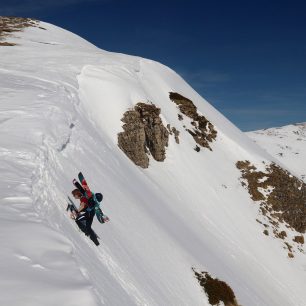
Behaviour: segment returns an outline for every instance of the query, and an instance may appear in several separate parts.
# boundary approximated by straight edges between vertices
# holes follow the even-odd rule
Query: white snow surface
[[[248,160],[262,168],[264,162],[276,160],[260,148],[192,89],[183,79],[170,69],[151,60],[103,51],[72,33],[41,21],[40,25],[46,29],[28,28],[14,35],[17,46],[0,48],[0,120],[1,126],[0,165],[1,169],[0,188],[1,192],[0,239],[0,305],[74,305],[210,305],[192,272],[193,267],[229,283],[241,305],[294,306],[306,305],[306,274],[305,253],[297,253],[294,259],[289,259],[279,240],[263,235],[261,226],[256,222],[258,208],[239,181],[240,173],[234,164],[239,160]],[[117,146],[117,134],[123,130],[121,119],[124,112],[139,102],[151,101],[160,108],[164,124],[169,123],[180,131],[180,145],[171,136],[164,163],[151,159],[149,169],[142,169],[134,165]],[[100,246],[96,247],[76,226],[66,213],[67,197],[73,188],[71,181],[82,170],[92,190],[104,193],[102,208],[112,221],[102,225],[94,219],[93,228],[101,236]],[[196,153],[194,140],[183,128],[184,123],[177,118],[178,107],[169,100],[169,91],[177,92],[192,100],[204,116],[213,123],[218,132],[217,139],[212,145],[212,151],[204,149]]]
[[[250,138],[254,140],[257,144],[264,148],[267,152],[276,158],[290,169],[292,173],[295,173],[298,177],[306,182],[306,123],[297,123],[297,124],[280,127],[272,128],[250,132],[246,133]]]

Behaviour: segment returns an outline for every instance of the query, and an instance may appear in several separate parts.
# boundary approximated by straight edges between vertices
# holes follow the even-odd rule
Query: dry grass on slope
[[[0,16],[0,46],[13,46],[16,44],[7,41],[11,35],[13,33],[22,31],[24,28],[29,27],[39,27],[39,22],[35,20],[30,18],[14,17],[10,17]]]
[[[289,251],[288,256],[293,257],[293,249],[290,243],[294,242],[298,244],[298,249],[303,253],[304,236],[306,229],[306,184],[291,174],[274,163],[267,165],[265,171],[260,171],[248,161],[238,161],[235,166],[242,172],[241,181],[242,185],[247,188],[252,200],[260,203],[260,212],[270,224],[263,224],[266,228],[263,234],[269,235],[268,228],[272,228],[272,232],[275,237],[284,240],[285,247]],[[294,237],[291,242],[285,241],[287,234],[281,227],[281,224],[285,227],[300,234]]]

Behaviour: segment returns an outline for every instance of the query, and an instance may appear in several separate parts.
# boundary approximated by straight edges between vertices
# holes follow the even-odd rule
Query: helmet
[[[98,202],[101,202],[103,199],[103,195],[100,193],[96,193],[95,196]]]

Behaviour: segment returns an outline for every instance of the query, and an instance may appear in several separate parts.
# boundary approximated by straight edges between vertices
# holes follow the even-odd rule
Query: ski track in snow
[[[44,79],[1,69],[1,79],[8,81],[1,84],[5,87],[8,98],[15,95],[16,91],[31,91],[33,99],[26,100],[27,107],[21,111],[13,108],[20,106],[16,103],[3,103],[6,97],[2,97],[1,112],[7,116],[1,131],[11,136],[5,138],[11,149],[0,147],[0,155],[2,156],[1,169],[12,169],[8,174],[2,172],[1,186],[7,186],[6,197],[2,192],[1,206],[6,213],[1,217],[5,220],[14,218],[21,225],[25,220],[33,224],[33,231],[27,232],[28,249],[33,248],[33,255],[38,252],[48,253],[52,254],[55,245],[48,250],[44,245],[38,246],[34,244],[42,228],[52,224],[46,216],[49,210],[55,209],[49,205],[49,193],[46,187],[55,188],[49,174],[54,166],[56,170],[60,164],[56,161],[55,148],[59,146],[62,150],[69,144],[67,140],[61,145],[56,143],[59,139],[53,138],[54,143],[53,147],[47,143],[51,140],[48,134],[48,126],[42,127],[39,121],[38,129],[43,128],[47,130],[36,130],[35,124],[31,127],[31,122],[42,116],[55,119],[60,110],[51,104],[47,112],[40,113],[42,103],[49,104],[49,99],[53,96],[60,99],[59,93],[65,88],[61,84]],[[16,256],[19,260],[31,262],[30,267],[40,270],[49,270],[50,280],[58,274],[57,269],[50,271],[42,262],[38,263],[29,257],[21,254]],[[48,290],[42,290],[42,294],[34,294],[36,300],[39,304],[44,303],[54,305],[54,296],[47,303]],[[80,278],[76,266],[66,277],[60,272],[63,278],[76,284],[80,283]],[[90,305],[94,303],[94,298],[89,296],[85,289],[78,289],[84,298],[80,297],[79,303],[86,301]],[[21,305],[33,305],[26,293],[20,296]],[[60,284],[54,286],[54,291],[58,290],[60,299],[64,298],[65,289],[61,291]],[[20,149],[16,150],[13,146],[16,138],[20,141]],[[45,94],[38,94],[39,101],[33,97],[35,92],[41,92]],[[61,257],[65,260],[67,250],[63,250]],[[16,237],[19,241],[24,235],[16,233]],[[12,245],[7,246],[13,250],[16,242],[12,241]],[[23,130],[22,139],[16,132]],[[34,277],[29,283],[36,283],[35,272]],[[66,137],[70,138],[72,129],[68,129],[69,133]],[[25,228],[18,226],[22,234]],[[15,196],[16,193],[26,194],[22,196]],[[16,299],[14,304],[19,305],[19,299]],[[69,266],[68,258],[63,262]],[[12,101],[19,102],[18,97]],[[8,85],[12,87],[10,92],[8,89]],[[70,257],[71,250],[67,249]],[[7,299],[2,296],[3,302]],[[76,291],[74,295],[79,296]],[[16,263],[16,268],[20,264]]]

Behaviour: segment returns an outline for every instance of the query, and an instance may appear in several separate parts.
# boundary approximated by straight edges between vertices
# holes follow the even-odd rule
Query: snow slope
[[[300,123],[298,124],[285,126],[283,127],[272,128],[251,132],[246,133],[250,138],[254,140],[257,144],[264,148],[268,153],[277,158],[281,162],[287,166],[291,171],[306,182],[306,162],[305,164],[306,156],[306,123]]]
[[[107,52],[99,49],[75,35],[55,26],[41,22],[41,28],[28,28],[9,39],[19,45],[0,48],[0,68],[1,176],[0,180],[1,200],[0,244],[2,249],[0,257],[0,305],[209,305],[208,300],[194,276],[191,268],[208,271],[211,275],[227,282],[233,288],[240,305],[306,305],[306,294],[304,286],[306,279],[305,253],[298,252],[293,260],[287,257],[280,241],[263,235],[261,226],[257,221],[258,209],[239,181],[240,173],[234,164],[239,160],[250,160],[260,168],[263,161],[268,162],[275,159],[255,144],[201,97],[173,71],[158,63],[141,58]],[[179,145],[171,138],[164,162],[157,162],[151,158],[149,169],[142,169],[134,165],[117,146],[117,134],[122,131],[121,119],[124,112],[140,101],[151,101],[161,109],[162,119],[165,124],[169,123],[181,131]],[[93,190],[104,193],[103,208],[112,221],[103,226],[94,220],[93,227],[102,239],[98,248],[80,232],[66,214],[66,198],[72,188],[71,181],[81,169]],[[195,153],[193,140],[188,133],[183,133],[183,123],[178,120],[176,105],[169,100],[169,91],[177,92],[191,99],[202,113],[213,123],[218,132],[217,141],[212,144],[213,151],[205,150]]]

